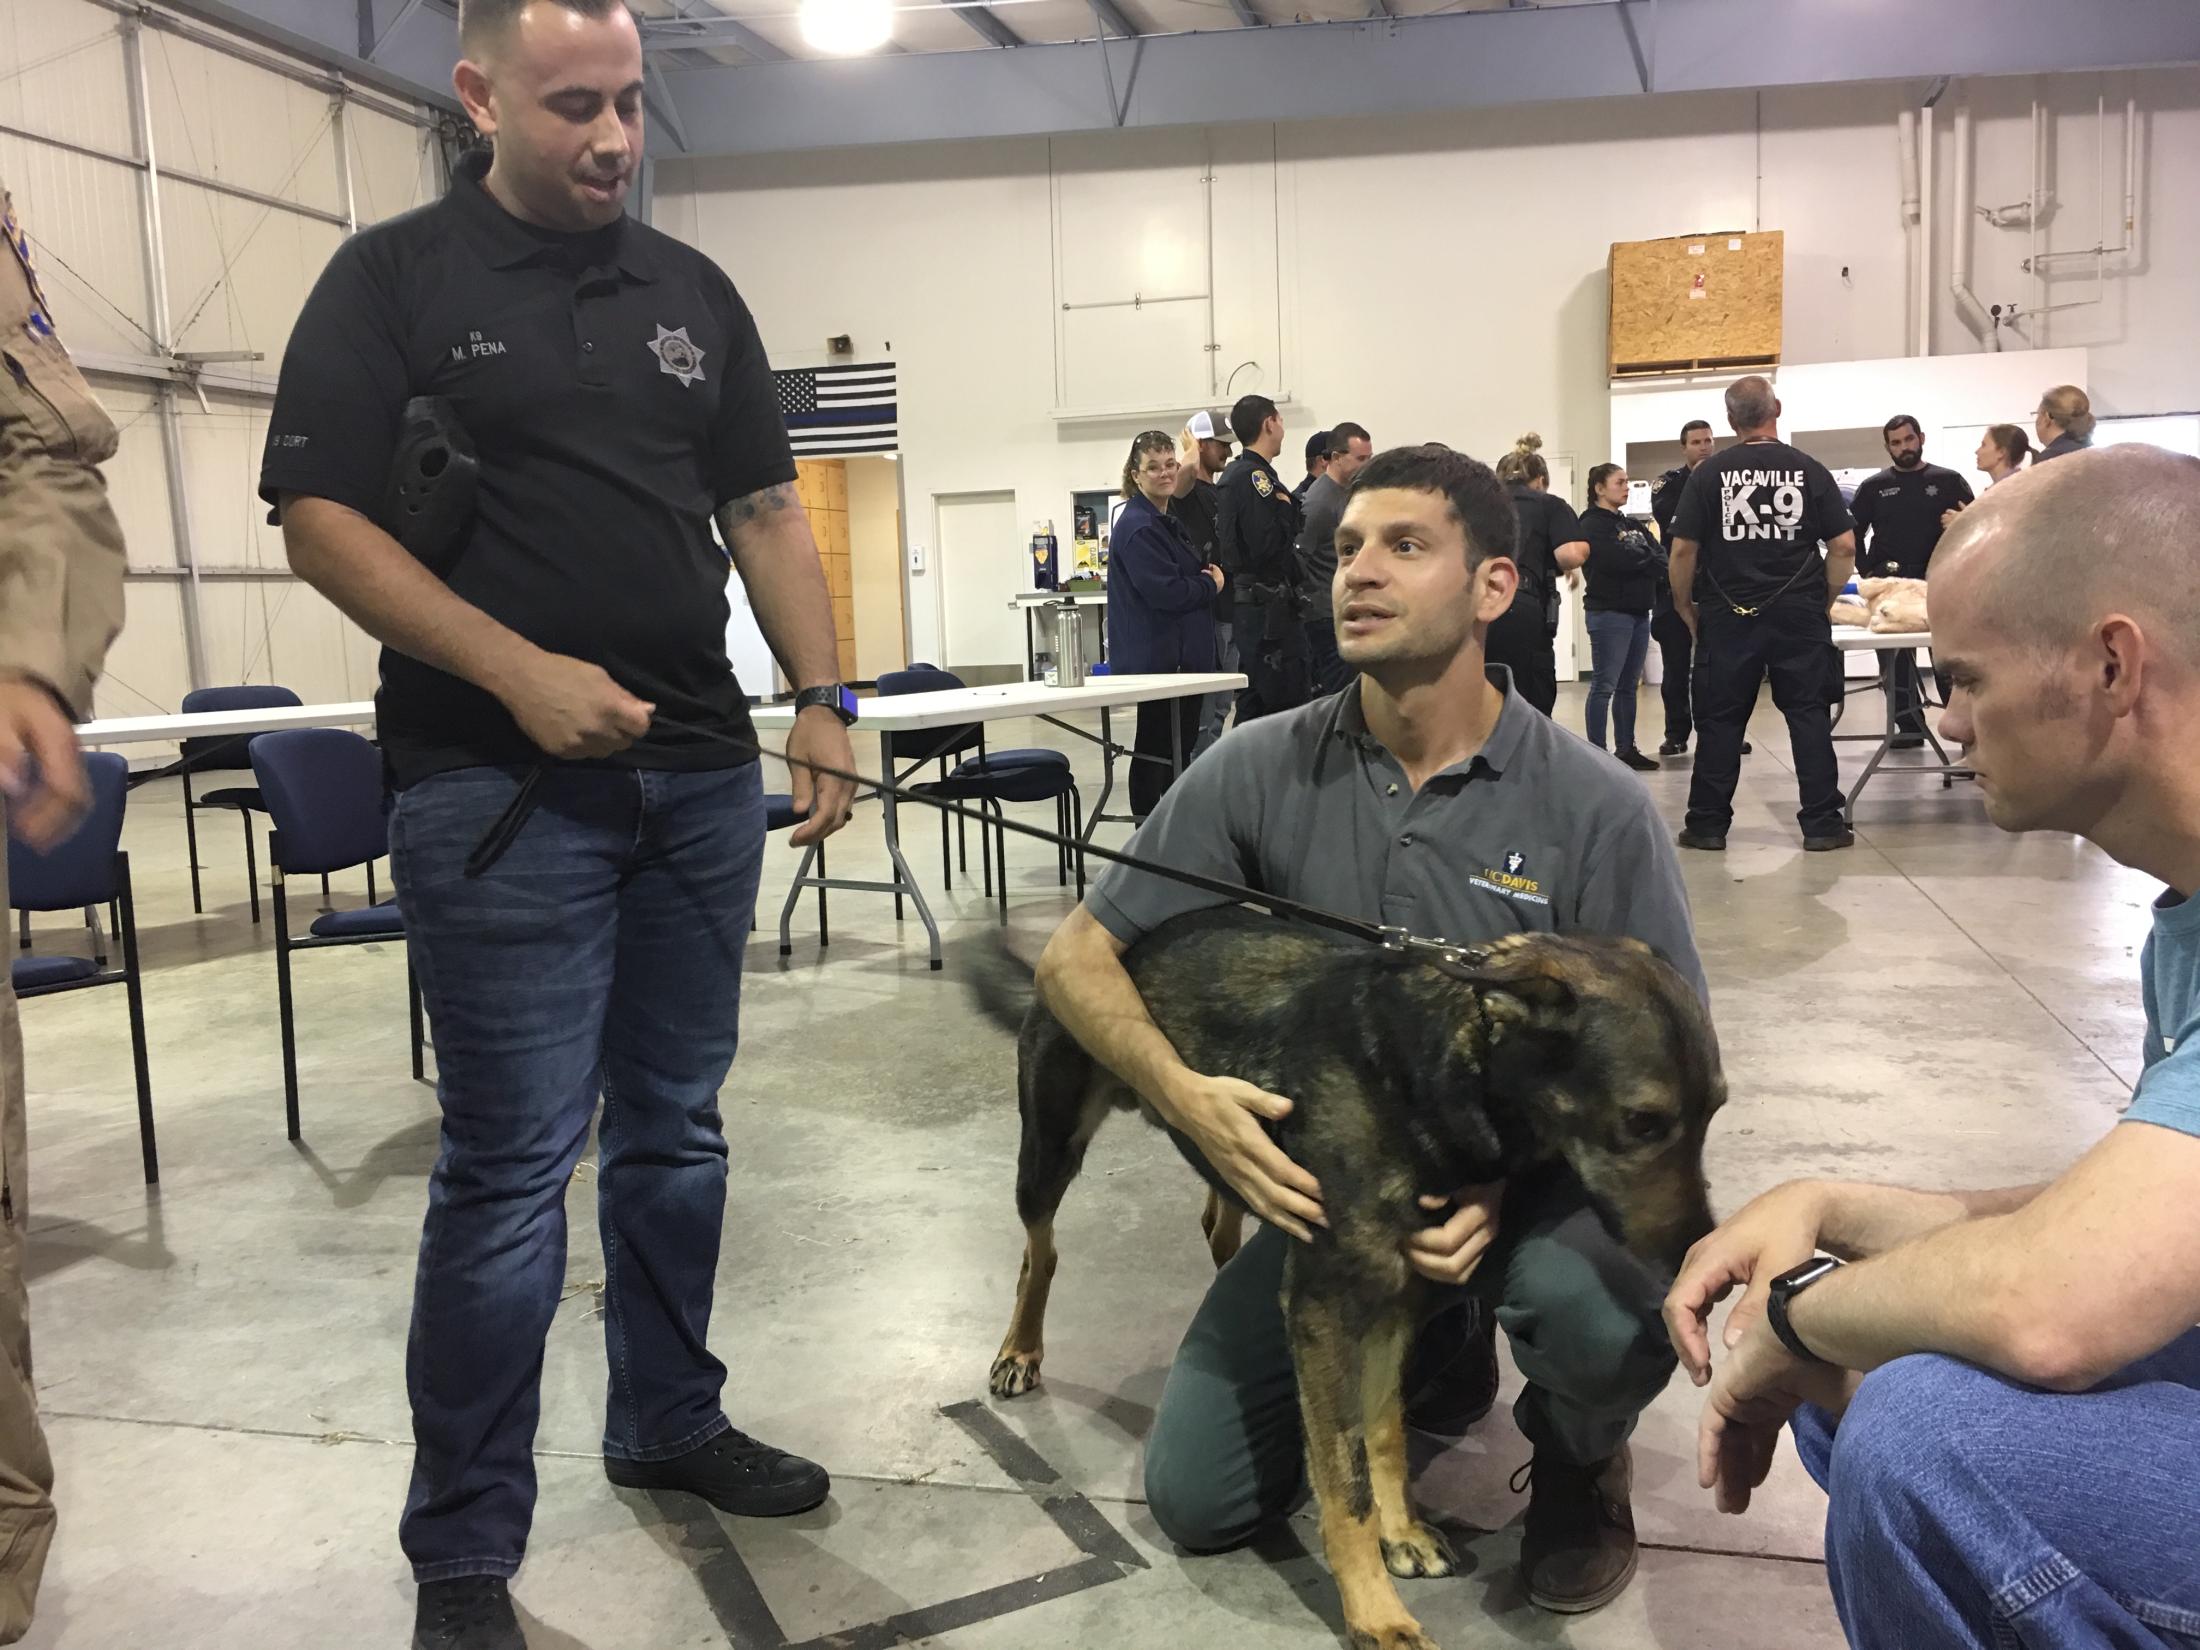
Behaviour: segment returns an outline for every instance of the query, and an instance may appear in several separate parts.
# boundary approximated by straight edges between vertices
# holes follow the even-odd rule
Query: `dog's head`
[[[1637,940],[1524,934],[1475,950],[1445,969],[1472,989],[1480,1014],[1459,1035],[1476,1044],[1488,1096],[1524,1114],[1542,1158],[1562,1158],[1574,1171],[1628,1249],[1671,1270],[1713,1225],[1702,1165],[1705,1130],[1727,1095],[1712,1025],[1696,993],[1678,971]]]

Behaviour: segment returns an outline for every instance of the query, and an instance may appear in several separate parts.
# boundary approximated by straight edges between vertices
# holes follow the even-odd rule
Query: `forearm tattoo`
[[[730,501],[723,507],[721,514],[721,528],[729,534],[783,512],[802,509],[795,484],[786,482]]]

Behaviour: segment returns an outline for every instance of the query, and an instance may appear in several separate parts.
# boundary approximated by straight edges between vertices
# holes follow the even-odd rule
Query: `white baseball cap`
[[[1232,443],[1233,438],[1226,426],[1219,427],[1216,418],[1210,411],[1203,409],[1191,415],[1187,427],[1193,439],[1203,441],[1217,441],[1227,445]]]

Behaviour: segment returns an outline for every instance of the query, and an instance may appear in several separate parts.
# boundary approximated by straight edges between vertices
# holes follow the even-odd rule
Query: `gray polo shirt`
[[[1510,689],[1509,673],[1497,666],[1490,675],[1506,691],[1502,712],[1482,751],[1411,790],[1401,764],[1366,730],[1356,682],[1339,695],[1238,727],[1188,767],[1132,839],[1127,852],[1361,919],[1459,942],[1485,941],[1516,932],[1581,932],[1634,937],[1654,947],[1706,993],[1687,898],[1669,833],[1640,782],[1610,757],[1539,713]],[[1087,908],[1126,945],[1174,916],[1228,902],[1203,891],[1113,864],[1088,891]]]

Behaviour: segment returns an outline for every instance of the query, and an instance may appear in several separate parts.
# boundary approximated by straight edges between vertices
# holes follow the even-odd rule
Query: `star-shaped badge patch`
[[[662,373],[678,378],[683,388],[704,377],[701,365],[705,352],[691,341],[685,326],[668,330],[659,323],[656,327],[657,337],[645,346],[658,358]]]

